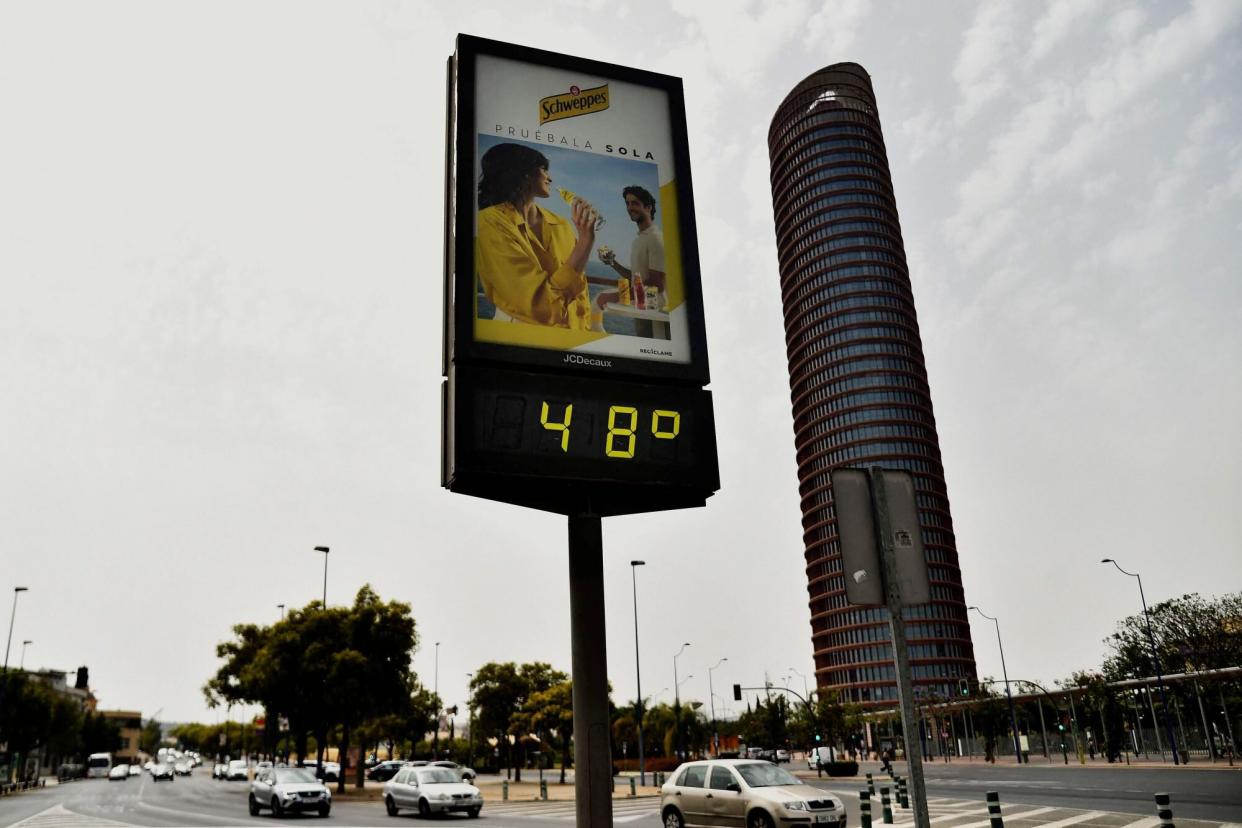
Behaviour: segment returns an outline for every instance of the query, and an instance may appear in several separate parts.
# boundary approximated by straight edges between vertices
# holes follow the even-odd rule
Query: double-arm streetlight
[[[1113,559],[1104,558],[1100,563],[1112,563],[1121,573],[1136,578],[1138,582],[1145,624],[1153,665],[1157,677],[1162,703],[1162,715],[1171,747],[1173,761],[1174,765],[1180,764],[1177,743],[1168,712],[1168,706],[1161,668],[1150,622],[1149,612],[1146,603],[1140,574],[1126,571]]]
[[[680,710],[679,689],[680,685],[677,674],[677,659],[691,643],[686,642],[673,657],[674,675],[674,714],[676,734],[675,746],[679,760],[682,754],[682,743],[680,721]]]
[[[714,691],[712,681],[712,671],[728,660],[727,657],[722,657],[714,666],[708,669],[709,683],[709,699],[711,711],[712,723],[713,751],[713,756],[718,756],[719,751],[718,736],[714,711]]]
[[[640,784],[645,786],[645,766],[643,736],[643,699],[641,691],[641,675],[639,655],[638,618],[636,591],[636,573],[637,567],[646,565],[644,560],[631,560],[631,564],[634,614],[636,677],[637,703],[636,709],[637,723],[638,761],[640,773]]]
[[[316,546],[313,550],[324,553],[324,568],[323,591],[323,604],[322,606],[325,611],[327,607],[326,602],[327,572],[329,547],[325,546]]]
[[[983,617],[994,622],[996,629],[1006,693],[1011,719],[1011,723],[1016,760],[1020,765],[1023,761],[1016,719],[1016,713],[1006,669],[998,619],[987,615],[976,606],[971,606],[967,609],[976,611]]]

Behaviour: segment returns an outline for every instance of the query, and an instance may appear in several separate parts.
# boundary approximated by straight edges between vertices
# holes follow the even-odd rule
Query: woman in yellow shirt
[[[552,179],[548,171],[549,162],[541,152],[522,145],[504,142],[489,149],[481,159],[482,175],[478,184],[479,213],[477,218],[476,271],[488,299],[504,314],[517,321],[578,330],[591,330],[593,320],[584,270],[596,240],[591,206],[580,199],[574,201],[570,221],[536,204],[535,199],[549,197]]]

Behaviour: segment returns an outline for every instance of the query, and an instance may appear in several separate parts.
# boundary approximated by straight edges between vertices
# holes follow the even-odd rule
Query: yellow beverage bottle
[[[571,206],[579,197],[575,192],[559,186],[558,191],[564,201]],[[598,212],[594,207],[590,207],[590,213],[594,221],[594,229],[598,230],[606,223],[604,218]]]
[[[622,305],[631,305],[632,295],[631,288],[629,279],[623,276],[620,276],[617,283],[618,287],[618,302]]]

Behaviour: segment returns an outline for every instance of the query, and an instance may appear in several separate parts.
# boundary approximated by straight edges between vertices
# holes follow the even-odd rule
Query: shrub
[[[859,767],[858,763],[854,761],[835,761],[822,764],[823,770],[831,777],[857,776]]]
[[[674,757],[657,757],[645,757],[644,762],[644,770],[649,773],[655,771],[666,772],[675,770],[682,762]],[[638,772],[638,761],[635,757],[626,759],[614,759],[613,764],[615,769],[619,772]]]

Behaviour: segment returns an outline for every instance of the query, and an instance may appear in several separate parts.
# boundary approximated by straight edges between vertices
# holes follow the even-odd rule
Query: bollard
[[[986,796],[987,800],[987,807],[991,825],[991,828],[1003,828],[1003,822],[999,800],[999,796],[998,792],[987,792]]]
[[[635,798],[636,794],[636,778],[631,776],[629,779],[630,789],[630,796]]]
[[[860,810],[860,828],[871,828],[872,824],[870,793],[866,790],[859,792]]]
[[[615,776],[610,778],[611,793],[615,794],[615,783],[616,781]]]
[[[540,799],[546,801],[548,797],[547,792],[547,781],[544,779],[540,779]]]
[[[1171,796],[1167,793],[1155,793],[1155,800],[1157,807],[1157,814],[1160,820],[1161,828],[1174,828],[1171,806]]]
[[[898,804],[901,808],[905,809],[909,808],[908,790],[905,778],[900,776],[896,778],[897,792],[896,792]]]
[[[502,780],[502,801],[508,801],[509,795],[509,784],[508,780]]]
[[[876,792],[875,787],[873,776],[871,773],[867,773],[866,776],[867,785],[869,793],[873,798]]]
[[[883,824],[894,824],[893,815],[889,793],[889,788],[886,786],[880,788],[881,797],[883,820]]]

